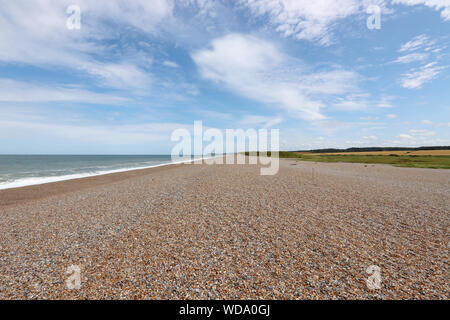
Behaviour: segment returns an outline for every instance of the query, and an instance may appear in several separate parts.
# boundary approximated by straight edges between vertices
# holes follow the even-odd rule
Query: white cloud
[[[429,137],[435,136],[436,133],[425,129],[410,129],[408,134],[401,134],[396,137],[399,138],[404,142],[408,142],[411,145],[425,145],[430,143]]]
[[[326,95],[341,94],[350,91],[356,87],[356,84],[359,79],[359,75],[352,71],[348,71],[340,69],[336,69],[338,70],[334,70],[323,72],[318,72],[302,76],[299,79],[293,80],[298,82],[298,87],[305,91],[316,94],[322,94]]]
[[[449,21],[450,21],[450,1],[448,0],[393,0],[392,2],[395,4],[400,4],[412,6],[417,5],[424,5],[438,11],[441,11],[441,16],[444,20]]]
[[[405,43],[400,47],[399,52],[409,52],[433,45],[436,42],[432,40],[431,41],[429,37],[423,34],[415,37],[411,40]]]
[[[394,10],[387,8],[388,0],[319,0],[311,1],[289,0],[241,0],[250,10],[255,15],[261,17],[267,17],[270,23],[274,26],[276,30],[286,37],[293,37],[297,39],[316,41],[323,45],[332,43],[333,31],[337,23],[351,16],[360,16],[366,13],[367,8],[371,5],[378,5],[384,14],[390,13]],[[423,5],[441,11],[441,15],[444,20],[450,20],[450,2],[447,0],[392,0],[391,4],[416,5]],[[413,49],[414,43],[409,44]],[[417,41],[421,41],[420,37]]]
[[[172,61],[166,60],[162,63],[162,64],[167,67],[174,68],[178,68],[179,66],[178,64]]]
[[[0,119],[0,136],[10,136],[26,138],[31,138],[36,141],[38,140],[56,139],[72,143],[76,142],[81,143],[96,143],[114,145],[128,145],[149,143],[156,142],[162,142],[166,144],[170,142],[171,133],[175,130],[180,128],[192,130],[192,125],[188,125],[169,122],[149,123],[145,124],[125,125],[76,124],[66,123],[53,123],[49,119],[38,121],[10,120],[4,119]]]
[[[338,102],[334,103],[333,106],[336,109],[344,111],[351,111],[362,110],[367,109],[370,103],[371,102],[367,99],[370,97],[368,94],[353,94],[349,95],[344,98],[338,98]]]
[[[250,127],[256,127],[269,128],[281,123],[284,120],[280,117],[270,117],[255,115],[247,115],[239,122],[241,126],[243,126],[247,128]]]
[[[412,135],[417,136],[425,137],[434,136],[435,134],[436,133],[425,129],[412,129],[408,131],[412,134]]]
[[[271,24],[275,25],[277,31],[288,37],[292,36],[298,39],[313,40],[317,40],[322,44],[328,44],[331,39],[331,25],[337,21],[360,12],[362,2],[358,0],[343,0],[339,1],[331,0],[301,1],[289,0],[248,0],[244,2],[254,14],[259,16],[268,15]]]
[[[33,84],[7,79],[0,78],[0,102],[31,102],[35,103],[46,102],[80,102],[96,104],[114,104],[112,105],[125,104],[129,99],[114,95],[102,94],[93,92],[74,86],[49,86]]]
[[[337,102],[333,103],[332,105],[335,109],[345,111],[352,111],[365,110],[371,108],[392,108],[392,105],[391,101],[395,98],[388,96],[382,96],[378,99],[373,99],[370,94],[364,93],[355,93],[357,94],[352,94],[342,97],[337,98]]]
[[[438,66],[437,62],[442,57],[436,54],[444,47],[436,47],[436,41],[431,39],[427,35],[422,34],[405,43],[400,47],[399,52],[408,52],[408,54],[399,57],[393,62],[407,64],[414,62],[419,62],[422,66],[410,69],[407,73],[403,74],[400,80],[401,86],[405,88],[414,89],[421,88],[423,84],[431,81],[439,75],[446,66]],[[425,60],[430,60],[433,62],[428,62]]]
[[[395,61],[397,63],[405,63],[405,64],[418,61],[423,61],[427,59],[429,55],[424,53],[410,53],[410,54],[398,57]]]
[[[217,1],[211,0],[178,0],[179,1],[178,3],[185,6],[196,6],[197,10],[199,10],[199,14],[202,15],[208,15],[214,18],[217,14],[216,5],[217,5]]]
[[[96,26],[100,22],[110,20],[114,21],[119,24],[130,25],[145,32],[154,33],[158,32],[157,27],[164,19],[171,18],[175,4],[175,0],[154,0],[150,1],[146,0],[132,0],[134,1],[118,0],[113,1],[107,0],[99,0],[95,1],[87,0],[76,0],[75,3],[79,4],[82,10],[95,17]],[[67,0],[63,2],[74,3],[75,0]]]
[[[197,113],[202,116],[202,119],[207,119],[223,121],[229,121],[233,119],[233,114],[229,113],[214,111],[206,109],[201,109],[197,110],[193,110],[193,112]]]
[[[130,2],[123,0],[114,1],[102,0],[97,1],[79,0],[42,0],[31,3],[25,0],[2,1],[2,8],[0,12],[0,62],[13,63],[23,63],[38,66],[58,66],[82,71],[99,78],[105,85],[133,87],[141,88],[149,84],[150,77],[145,70],[145,66],[140,66],[141,61],[120,61],[105,63],[100,62],[96,57],[107,53],[110,48],[100,42],[114,36],[114,28],[105,24],[113,21],[116,26],[128,25],[149,33],[156,32],[156,27],[163,19],[170,19],[174,5],[172,0],[156,0],[152,1],[138,0]],[[66,10],[68,6],[74,4],[79,5],[81,9],[81,30],[67,30],[66,25],[67,15]]]
[[[395,114],[387,114],[387,118],[392,119],[398,118],[397,117],[397,115]]]
[[[289,0],[240,0],[244,5],[248,7],[253,14],[259,17],[267,17],[270,23],[274,26],[276,31],[287,37],[292,37],[298,39],[316,41],[323,46],[332,43],[333,31],[338,23],[351,16],[356,19],[366,16],[367,8],[372,5],[378,5],[381,9],[382,13],[387,14],[393,11],[387,8],[387,0],[319,0],[311,1]]]
[[[303,130],[296,128],[287,129],[280,132],[280,144],[283,150],[308,150],[312,149],[337,147],[341,148],[356,147],[372,147],[376,146],[383,147],[391,147],[396,146],[403,147],[412,146],[410,147],[426,146],[449,145],[450,140],[444,138],[428,137],[415,137],[411,134],[404,133],[390,138],[382,138],[376,134],[361,134],[362,130],[357,129],[357,127],[352,126],[345,128],[349,136],[338,135],[335,131],[326,132],[321,128],[317,129],[319,133],[315,136],[309,134]],[[324,139],[323,134],[327,134]],[[357,131],[356,135],[353,133]]]
[[[379,120],[379,117],[366,116],[362,116],[361,115],[360,120],[368,121],[372,121]]]
[[[419,68],[413,69],[408,73],[402,75],[401,82],[402,87],[410,89],[417,89],[422,87],[426,83],[431,81],[438,76],[445,67],[436,65],[436,62],[433,62]]]
[[[132,64],[126,63],[91,63],[85,63],[79,66],[79,69],[87,71],[91,75],[98,77],[101,82],[110,87],[125,89],[135,88],[140,89],[148,87],[151,82],[151,76],[140,68]]]
[[[294,116],[309,120],[315,120],[325,118],[319,111],[324,104],[312,96],[319,94],[335,94],[344,93],[354,87],[357,77],[356,73],[340,70],[310,74],[304,71],[300,62],[282,53],[279,48],[270,42],[252,36],[237,34],[230,34],[212,41],[211,48],[193,52],[192,57],[204,78],[224,84],[233,91],[248,98],[283,109]]]
[[[435,122],[428,120],[423,120],[422,123],[438,128],[441,127],[450,127],[450,122]]]
[[[382,108],[392,108],[392,100],[396,99],[394,98],[396,97],[388,96],[382,96],[376,105],[377,107]]]

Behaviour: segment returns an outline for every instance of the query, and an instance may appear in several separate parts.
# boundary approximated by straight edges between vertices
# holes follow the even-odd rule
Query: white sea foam
[[[167,162],[153,165],[149,166],[135,167],[131,167],[119,169],[90,172],[74,174],[58,176],[36,177],[31,177],[19,179],[12,181],[0,183],[0,190],[23,187],[28,186],[34,185],[38,185],[55,182],[70,180],[89,177],[130,171],[139,170],[164,166],[186,163],[190,163],[196,161],[202,160],[201,158],[197,159],[193,159],[174,162]],[[210,159],[215,157],[206,158],[206,157],[202,159],[205,160]]]

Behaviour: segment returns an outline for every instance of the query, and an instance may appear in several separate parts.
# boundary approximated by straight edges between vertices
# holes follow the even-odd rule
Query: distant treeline
[[[299,152],[322,153],[331,153],[354,152],[365,152],[388,151],[409,151],[432,150],[450,150],[450,146],[429,146],[427,147],[419,147],[415,148],[401,147],[362,147],[360,148],[354,147],[346,149],[337,149],[333,148],[323,149],[308,150],[298,151],[293,152]]]

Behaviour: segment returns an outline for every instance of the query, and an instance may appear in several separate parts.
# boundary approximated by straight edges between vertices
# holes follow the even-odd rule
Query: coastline
[[[171,165],[184,164],[193,162],[201,160],[206,160],[212,158],[210,157],[206,158],[204,157],[201,159],[196,159],[186,160],[174,162],[169,162],[152,165],[148,166],[140,167],[130,167],[119,169],[103,171],[99,171],[91,173],[83,173],[67,175],[46,177],[38,177],[40,178],[33,177],[21,179],[20,180],[5,184],[0,184],[0,191],[5,190],[25,187],[44,184],[53,183],[64,181],[80,179],[105,175],[117,173],[121,173],[131,171],[142,170],[165,166]],[[34,183],[32,182],[23,182],[23,180],[42,180]]]
[[[174,167],[186,164],[185,162],[181,163],[173,163],[146,168],[126,170],[118,172],[101,174],[77,178],[39,184],[25,186],[21,187],[4,189],[0,190],[0,207],[21,204],[33,200],[38,200],[47,197],[88,188],[100,186],[107,184],[121,181],[132,178],[149,175],[159,171],[168,170]]]
[[[83,175],[72,178],[67,176],[63,176],[55,181],[51,181],[14,187],[0,188],[0,207],[18,204],[31,200],[36,200],[45,197],[59,194],[102,185],[140,176],[144,176],[158,171],[158,169],[164,169],[179,165],[190,164],[194,162],[210,159],[215,157],[207,157],[209,158],[195,159],[159,164],[146,167],[126,168]]]

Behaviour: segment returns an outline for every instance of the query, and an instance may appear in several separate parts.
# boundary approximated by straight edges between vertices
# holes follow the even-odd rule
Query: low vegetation
[[[279,154],[281,158],[294,158],[303,161],[328,162],[344,162],[355,163],[378,164],[390,164],[395,166],[404,167],[431,168],[450,169],[450,156],[426,155],[401,155],[397,154],[381,155],[371,154],[373,155],[348,154],[344,155],[304,154],[289,153],[284,152]]]
[[[324,149],[318,149],[306,151],[306,152],[311,153],[318,153],[322,154],[327,153],[359,153],[363,152],[366,153],[389,152],[393,153],[402,152],[420,152],[437,151],[441,150],[448,151],[450,150],[450,146],[424,146],[422,147],[413,148],[401,147],[355,147],[344,149],[336,149],[332,148]]]
[[[424,150],[412,151],[403,150],[399,151],[387,151],[365,152],[351,152],[329,153],[320,153],[323,154],[344,155],[419,155],[446,156],[450,156],[450,150]]]
[[[426,168],[445,169],[450,169],[450,155],[417,155],[397,152],[393,152],[387,155],[385,152],[366,154],[355,153],[351,154],[323,154],[303,152],[280,152],[279,154],[280,158],[285,158],[294,159],[300,161],[327,162],[342,162],[353,163],[376,164],[388,164],[400,167]]]

